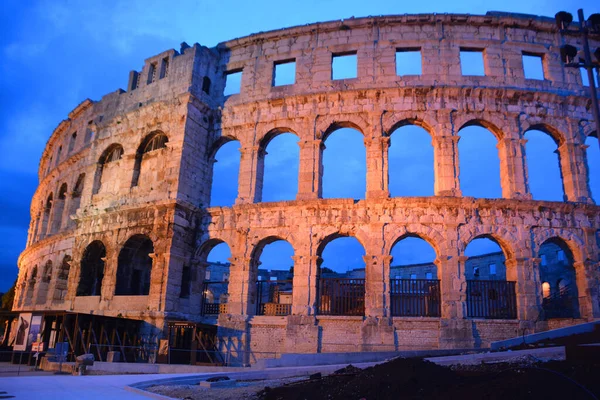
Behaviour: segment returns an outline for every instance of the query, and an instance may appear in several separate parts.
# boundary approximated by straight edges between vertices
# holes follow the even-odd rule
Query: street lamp
[[[569,29],[569,26],[573,20],[573,16],[569,13],[564,11],[558,12],[555,16],[556,24],[561,34],[575,34],[582,35],[583,39],[583,52],[584,58],[577,59],[578,49],[571,45],[563,45],[560,50],[562,60],[566,67],[578,68],[586,68],[592,101],[593,114],[595,122],[595,131],[600,143],[600,112],[594,76],[594,68],[600,69],[600,48],[596,49],[594,53],[596,61],[592,61],[588,38],[589,35],[600,35],[600,14],[592,14],[587,21],[584,18],[583,10],[579,8],[578,12],[579,22],[579,26],[574,29]]]

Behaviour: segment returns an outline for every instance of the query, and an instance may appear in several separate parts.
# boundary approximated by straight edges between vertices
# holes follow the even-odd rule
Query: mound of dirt
[[[595,399],[600,393],[600,365],[574,365],[563,362],[553,362],[544,364],[534,363],[530,360],[514,364],[498,363],[491,365],[470,366],[464,369],[443,367],[420,359],[399,358],[357,372],[355,367],[349,366],[334,374],[315,380],[304,381],[275,388],[267,388],[259,393],[259,398],[265,400],[370,400],[405,399],[535,399]]]

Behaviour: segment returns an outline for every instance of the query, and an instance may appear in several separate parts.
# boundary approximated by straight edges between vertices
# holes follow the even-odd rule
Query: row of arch
[[[119,251],[116,275],[115,295],[129,296],[134,295],[149,295],[154,253],[154,244],[148,236],[141,234],[137,234],[130,237]],[[18,305],[46,304],[48,292],[53,290],[52,301],[60,302],[65,300],[68,289],[67,288],[72,261],[70,255],[65,255],[57,273],[53,275],[52,261],[48,259],[41,272],[36,265],[25,271],[20,281],[20,293]],[[96,239],[87,245],[78,263],[79,267],[78,281],[76,285],[76,296],[99,296],[102,290],[105,272],[106,248],[103,242]]]
[[[32,229],[29,240],[30,244],[56,233],[64,229],[74,228],[74,222],[68,217],[74,214],[79,208],[86,175],[83,173],[78,176],[69,197],[68,186],[67,182],[62,183],[55,197],[51,191],[41,206],[42,211],[32,220]],[[99,194],[104,185],[106,192],[117,192],[118,188],[108,186],[120,183],[115,177],[119,174],[117,162],[123,157],[123,147],[119,144],[112,144],[103,151],[97,162],[92,190],[92,194]],[[144,180],[144,160],[146,155],[151,152],[165,148],[169,138],[163,132],[155,131],[146,136],[139,145],[135,155],[134,169],[132,174],[131,187],[137,187],[140,183],[140,177]],[[113,179],[106,179],[107,175]]]
[[[364,198],[369,188],[368,180],[381,179],[370,175],[369,166],[376,157],[383,174],[382,185],[392,197],[403,196],[431,196],[439,192],[440,181],[445,178],[438,165],[450,161],[460,173],[454,178],[463,195],[486,198],[530,196],[537,200],[561,201],[565,200],[580,201],[582,197],[590,197],[589,186],[600,192],[600,179],[589,161],[598,161],[598,140],[593,132],[586,138],[591,158],[586,157],[585,146],[559,148],[567,142],[556,129],[546,124],[531,125],[514,143],[503,143],[506,137],[499,128],[485,120],[474,119],[464,122],[453,139],[445,143],[438,142],[449,137],[436,137],[432,128],[425,121],[405,120],[391,126],[389,133],[373,145],[371,140],[365,138],[364,130],[353,122],[334,123],[324,131],[315,160],[307,160],[301,149],[306,145],[295,130],[288,128],[276,128],[269,131],[260,141],[250,167],[246,148],[241,146],[238,137],[224,137],[217,141],[212,152],[215,161],[211,189],[211,206],[229,206],[236,200],[247,196],[247,191],[254,192],[253,202],[295,200],[302,190],[302,180],[309,178],[308,163],[315,174],[322,175],[320,198]],[[251,189],[241,187],[252,178],[245,175],[250,170],[255,176]],[[441,160],[446,145],[451,146],[449,160]],[[567,195],[575,189],[580,196]],[[572,174],[583,175],[573,179]]]

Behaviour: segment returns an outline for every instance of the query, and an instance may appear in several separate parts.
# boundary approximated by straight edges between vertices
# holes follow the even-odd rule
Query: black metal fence
[[[335,315],[358,316],[364,315],[365,305],[365,279],[341,278],[320,278],[318,290],[318,314],[323,315]]]
[[[557,292],[543,299],[542,304],[543,313],[542,317],[545,319],[560,318],[579,318],[579,307],[576,292],[576,287],[569,285],[561,289]]]
[[[413,316],[440,317],[441,311],[440,280],[414,279],[390,279],[390,307],[392,316]]]
[[[268,281],[257,281],[257,306],[256,315],[260,315],[283,316],[291,314],[292,302],[292,280],[270,280]]]
[[[517,319],[515,282],[508,281],[480,280],[467,280],[467,311],[468,317],[474,318],[497,319]]]
[[[228,294],[228,281],[223,281],[215,282],[205,281],[203,285],[202,296],[202,305],[201,312],[203,316],[218,315],[218,314],[227,313],[227,309],[226,298]]]

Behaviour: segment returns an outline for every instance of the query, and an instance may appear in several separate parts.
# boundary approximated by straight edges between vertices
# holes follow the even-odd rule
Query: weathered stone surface
[[[258,34],[219,44],[216,48],[182,45],[181,52],[170,50],[147,59],[143,71],[131,73],[128,91],[117,90],[96,102],[85,100],[53,131],[39,166],[40,183],[32,201],[28,246],[19,259],[19,280],[14,310],[58,309],[143,319],[156,330],[162,330],[166,317],[200,321],[202,284],[208,251],[223,240],[232,250],[228,311],[217,319],[223,349],[243,363],[285,352],[323,352],[371,350],[457,348],[489,345],[490,341],[578,321],[538,321],[541,299],[538,252],[544,241],[560,237],[573,253],[582,320],[600,318],[597,232],[600,228],[600,209],[593,204],[589,192],[584,140],[593,131],[589,102],[578,74],[562,67],[558,56],[559,36],[552,20],[507,16],[407,15],[352,19],[336,21]],[[390,316],[388,279],[393,243],[407,234],[420,236],[434,246],[442,291],[442,318],[402,318]],[[353,235],[366,248],[366,309],[363,318],[316,315],[318,269],[323,244],[340,235]],[[507,279],[517,282],[518,320],[479,320],[466,318],[465,248],[473,238],[487,235],[499,243],[506,257]],[[428,198],[389,198],[387,153],[390,133],[403,124],[419,124],[431,134],[435,160],[435,196]],[[367,155],[366,200],[322,199],[322,153],[327,135],[339,127],[353,127],[364,135]],[[503,199],[477,199],[461,196],[459,177],[458,130],[474,123],[492,130],[498,141]],[[255,250],[274,238],[285,239],[295,248],[292,317],[255,316],[255,282],[258,263]],[[558,143],[566,202],[532,201],[527,181],[524,132],[533,128],[546,130]],[[261,204],[265,144],[281,132],[293,132],[299,137],[300,163],[297,200]],[[146,235],[154,245],[148,295],[115,296],[118,259],[122,246],[134,235]],[[238,196],[234,206],[208,208],[215,151],[228,140],[238,140],[242,146]],[[93,296],[77,296],[83,253],[92,241],[101,241],[106,248],[101,292]],[[396,76],[394,59],[397,48],[420,48],[423,60],[421,76]],[[357,52],[358,76],[354,79],[331,81],[332,53]],[[461,76],[459,61],[460,47],[484,49],[485,76]],[[273,88],[273,63],[292,59],[296,62],[296,84]],[[545,80],[524,79],[521,57],[524,52],[544,55]],[[241,93],[224,98],[225,72],[242,70]],[[148,135],[159,131],[168,137],[166,147],[142,154]],[[183,271],[190,268],[190,297],[180,297]],[[102,161],[116,144],[122,147],[122,158],[106,164]]]

